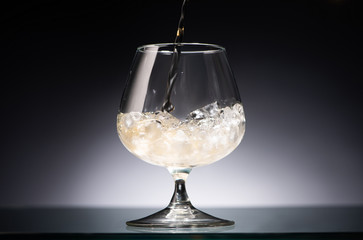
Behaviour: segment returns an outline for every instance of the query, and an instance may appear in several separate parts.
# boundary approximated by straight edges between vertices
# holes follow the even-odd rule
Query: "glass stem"
[[[169,207],[173,208],[182,205],[191,205],[189,198],[186,191],[185,185],[185,181],[181,179],[179,179],[175,181],[175,188],[173,196],[170,203],[169,202]]]
[[[173,177],[175,182],[175,186],[174,193],[168,207],[173,208],[177,208],[183,206],[188,206],[188,207],[192,206],[187,193],[186,191],[185,182],[191,170],[192,169],[178,169],[174,168],[172,169],[168,169],[170,173],[171,173]]]

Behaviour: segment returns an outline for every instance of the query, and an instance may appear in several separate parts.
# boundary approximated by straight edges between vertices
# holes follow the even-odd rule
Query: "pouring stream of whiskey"
[[[178,26],[176,37],[174,41],[174,45],[172,57],[171,66],[168,74],[167,89],[166,93],[161,110],[162,111],[172,112],[175,108],[170,99],[171,97],[171,93],[175,82],[178,77],[178,70],[177,72],[181,49],[181,44],[183,39],[184,33],[184,18],[187,0],[183,0],[183,3],[181,9],[181,13],[179,21]]]

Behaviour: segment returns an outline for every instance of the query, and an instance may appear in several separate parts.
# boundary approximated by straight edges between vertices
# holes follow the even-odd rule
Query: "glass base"
[[[177,206],[170,206],[158,212],[146,217],[137,220],[129,221],[126,223],[128,226],[139,227],[162,228],[191,228],[208,227],[212,227],[229,226],[234,225],[234,221],[231,221],[218,218],[205,213],[195,208],[191,204],[183,205]]]
[[[214,217],[195,208],[191,203],[187,194],[185,186],[185,180],[191,169],[182,169],[177,171],[173,170],[170,171],[175,179],[175,188],[173,196],[168,206],[164,209],[149,216],[136,220],[126,222],[127,225],[132,227],[155,228],[182,228],[221,227],[234,225],[233,221],[226,220]]]

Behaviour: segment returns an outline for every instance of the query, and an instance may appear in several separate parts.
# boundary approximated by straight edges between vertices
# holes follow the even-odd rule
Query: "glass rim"
[[[178,44],[182,47],[181,49],[181,53],[183,54],[194,53],[213,53],[224,52],[225,48],[221,46],[216,44],[202,43],[183,43],[185,42]],[[150,44],[142,45],[137,48],[137,52],[145,53],[148,52],[156,52],[162,54],[169,55],[173,54],[173,50],[175,45],[177,44],[173,43],[156,43],[154,44]]]

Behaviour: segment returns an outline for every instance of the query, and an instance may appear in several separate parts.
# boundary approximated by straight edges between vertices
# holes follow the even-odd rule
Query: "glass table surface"
[[[309,207],[291,208],[285,207],[281,208],[214,208],[200,209],[216,216],[235,221],[235,225],[227,227],[207,228],[168,229],[127,227],[125,222],[129,220],[143,217],[156,211],[156,209],[107,208],[0,208],[0,239],[171,239],[292,239],[363,239],[363,207]]]

